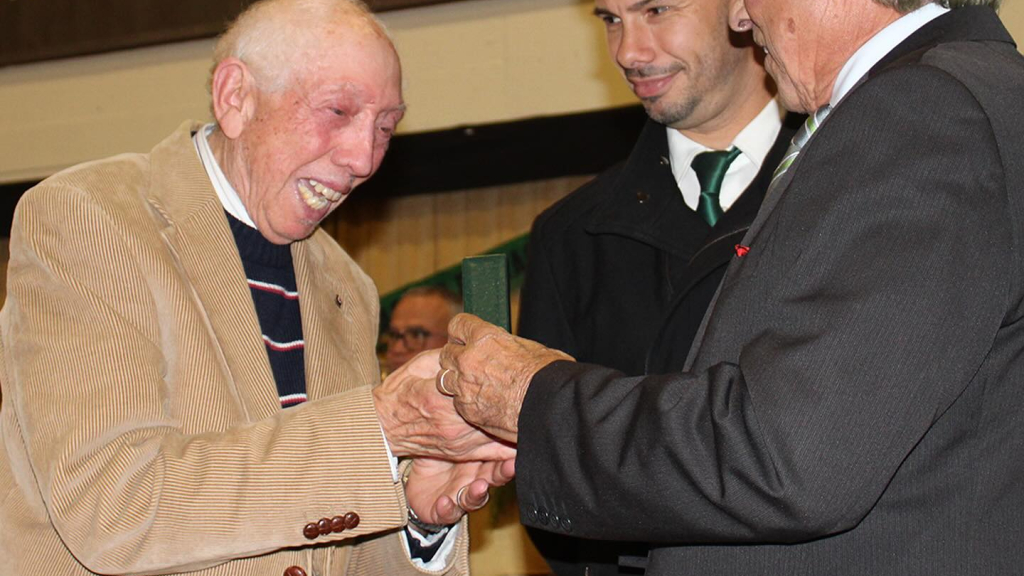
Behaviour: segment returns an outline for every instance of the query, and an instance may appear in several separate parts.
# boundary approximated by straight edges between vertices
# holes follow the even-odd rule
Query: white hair
[[[227,58],[234,57],[245,63],[252,73],[260,90],[275,92],[285,89],[290,83],[294,72],[318,48],[322,31],[343,21],[355,27],[364,26],[390,40],[386,29],[362,0],[260,0],[250,6],[237,17],[220,37],[215,46],[210,78],[220,63]]]

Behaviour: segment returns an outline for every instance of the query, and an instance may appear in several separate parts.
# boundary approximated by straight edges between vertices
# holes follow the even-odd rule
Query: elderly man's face
[[[594,13],[605,23],[609,50],[635,93],[641,100],[651,118],[663,124],[682,130],[692,129],[706,123],[714,123],[728,102],[742,100],[735,95],[753,69],[751,48],[734,43],[729,35],[727,3],[720,0],[596,0]]]
[[[235,183],[245,207],[259,230],[271,242],[285,244],[308,237],[328,214],[338,207],[351,191],[376,171],[388,147],[391,135],[403,115],[400,64],[389,42],[372,31],[345,29],[327,35],[322,39],[321,48],[304,62],[297,62],[290,87],[280,92],[256,92],[255,113],[247,122],[238,142],[244,157],[240,182]]]

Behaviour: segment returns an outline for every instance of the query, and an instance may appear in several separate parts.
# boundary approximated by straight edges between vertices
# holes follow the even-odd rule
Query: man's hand
[[[468,421],[497,437],[512,443],[517,441],[519,412],[528,387],[534,375],[543,367],[556,360],[575,360],[567,354],[515,336],[470,314],[459,314],[449,323],[449,344],[442,349],[440,363],[442,370],[437,379],[438,391],[453,396],[455,408]]]
[[[423,352],[390,375],[373,392],[374,401],[384,434],[394,455],[398,457],[415,456],[431,457],[454,461],[499,461],[514,458],[514,449],[498,441],[468,423],[456,412],[452,399],[441,395],[434,386],[438,367],[438,350]]]
[[[406,496],[410,507],[421,521],[431,524],[449,525],[458,522],[464,514],[481,508],[487,503],[489,487],[503,485],[514,477],[514,459],[502,461],[456,463],[432,458],[417,458],[412,461],[405,486]]]

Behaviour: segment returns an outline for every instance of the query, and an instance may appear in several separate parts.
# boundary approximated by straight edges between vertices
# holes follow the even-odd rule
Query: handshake
[[[454,524],[467,512],[481,508],[487,503],[489,487],[503,485],[514,477],[519,412],[531,380],[536,372],[555,360],[574,360],[564,353],[515,336],[470,314],[459,314],[449,323],[449,343],[442,349],[423,352],[390,375],[373,392],[375,405],[385,437],[393,455],[412,460],[407,472],[405,491],[410,508],[420,520],[432,524]]]

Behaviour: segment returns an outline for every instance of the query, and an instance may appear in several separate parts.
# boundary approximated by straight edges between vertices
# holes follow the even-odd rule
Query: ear
[[[734,32],[741,33],[749,32],[753,27],[753,23],[746,10],[745,4],[745,0],[727,0],[728,4],[729,20],[729,26]]]
[[[255,80],[245,63],[231,56],[218,63],[214,71],[211,86],[212,106],[214,115],[221,131],[230,139],[235,139],[242,133],[254,114],[256,103],[256,91]]]

